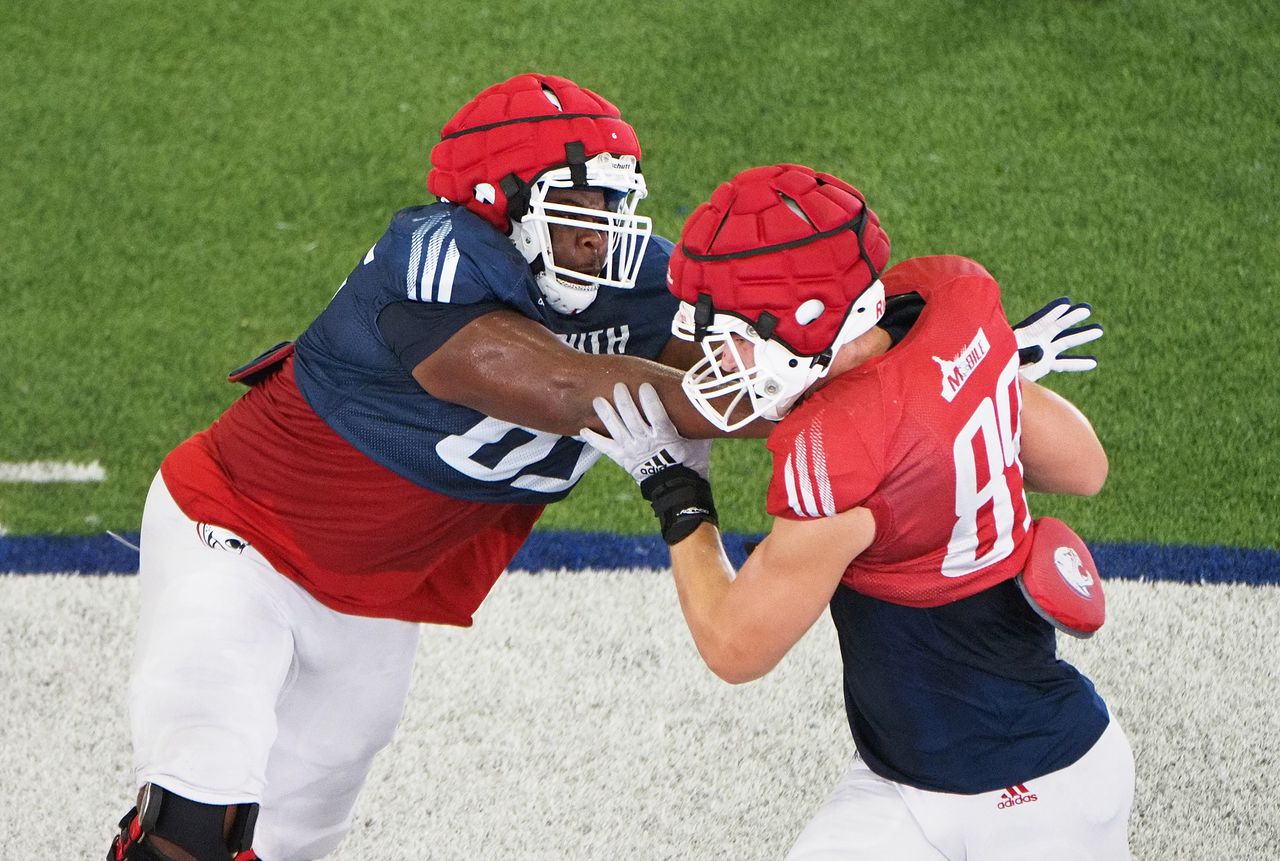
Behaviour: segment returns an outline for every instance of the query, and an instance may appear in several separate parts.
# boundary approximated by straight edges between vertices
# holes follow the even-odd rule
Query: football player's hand
[[[1021,364],[1020,373],[1027,381],[1035,381],[1052,372],[1075,372],[1093,370],[1097,365],[1096,357],[1089,355],[1063,355],[1066,351],[1098,339],[1103,335],[1103,327],[1099,324],[1078,325],[1091,315],[1092,307],[1085,303],[1072,304],[1067,297],[1059,297],[1012,327],[1016,338]]]
[[[711,440],[689,440],[682,437],[671,422],[654,387],[646,382],[639,387],[640,408],[635,403],[626,385],[619,383],[614,388],[613,403],[603,398],[595,398],[592,406],[608,432],[608,437],[586,427],[579,432],[587,442],[619,464],[639,483],[669,467],[683,464],[704,479],[708,477]]]
[[[610,436],[583,427],[580,433],[586,441],[623,467],[639,484],[642,496],[650,503],[658,520],[662,536],[668,544],[674,545],[690,535],[704,522],[719,524],[708,476],[711,440],[688,440],[681,437],[669,418],[654,387],[646,382],[639,387],[640,408],[636,404],[625,384],[615,384],[613,404],[603,398],[594,398],[593,407]]]

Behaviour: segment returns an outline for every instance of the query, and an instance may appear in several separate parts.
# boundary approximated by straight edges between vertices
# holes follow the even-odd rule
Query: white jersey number
[[[515,487],[539,493],[555,493],[569,490],[601,455],[595,448],[582,444],[570,476],[566,478],[539,474],[537,469],[526,470],[549,458],[557,444],[568,438],[555,434],[533,430],[493,418],[487,417],[464,433],[446,437],[436,444],[436,453],[448,465],[471,478],[488,482],[506,482]]]
[[[956,480],[955,507],[956,519],[941,570],[945,577],[962,577],[1007,558],[1014,549],[1013,535],[1015,510],[1012,490],[1006,477],[1006,469],[1015,464],[1022,470],[1019,458],[1021,430],[1019,419],[1022,398],[1018,379],[1019,357],[1015,354],[998,379],[995,397],[985,397],[957,436],[953,445]],[[980,536],[984,533],[992,537],[990,548],[979,556]],[[1029,525],[1030,516],[1024,498],[1022,508],[1026,512],[1024,528]]]

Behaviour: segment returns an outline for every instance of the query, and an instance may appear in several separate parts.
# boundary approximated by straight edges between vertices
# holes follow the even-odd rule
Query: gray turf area
[[[768,678],[733,688],[705,671],[683,626],[666,571],[517,573],[503,578],[469,630],[430,628],[423,635],[413,694],[396,741],[379,759],[357,810],[356,826],[334,858],[380,861],[439,859],[781,859],[798,831],[848,763],[852,748],[844,722],[834,631],[824,618]],[[1093,641],[1062,641],[1062,654],[1092,675],[1127,730],[1137,755],[1138,795],[1131,831],[1135,859],[1280,859],[1277,773],[1280,769],[1280,587],[1204,586],[1110,581],[1111,619]],[[101,858],[132,791],[124,707],[136,579],[45,576],[0,577],[0,630],[3,636],[0,769],[0,843],[25,858]]]

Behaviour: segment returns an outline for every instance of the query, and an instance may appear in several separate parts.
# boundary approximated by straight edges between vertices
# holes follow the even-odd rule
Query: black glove
[[[688,536],[704,521],[718,526],[718,519],[709,482],[689,467],[678,464],[662,469],[639,483],[642,495],[651,505],[658,519],[662,536],[668,545],[674,545]]]

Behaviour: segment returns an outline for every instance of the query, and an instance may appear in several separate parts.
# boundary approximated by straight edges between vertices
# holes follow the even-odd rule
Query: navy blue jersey
[[[660,237],[652,237],[634,289],[601,288],[592,306],[574,317],[559,315],[544,304],[528,265],[508,238],[463,207],[441,203],[404,209],[394,216],[387,230],[350,275],[322,313],[299,338],[294,368],[298,385],[308,403],[333,430],[369,458],[422,487],[455,498],[482,502],[547,503],[564,497],[600,454],[577,439],[525,428],[437,398],[423,390],[379,331],[378,316],[389,304],[410,301],[460,306],[497,304],[536,320],[578,351],[656,358],[668,341],[677,301],[666,289],[665,278],[671,243]],[[457,327],[470,319],[459,314]],[[520,367],[506,370],[518,376]]]
[[[1072,666],[1056,658],[1055,629],[1033,611],[1011,579],[974,595],[932,608],[907,607],[867,596],[841,584],[830,604],[843,655],[846,709],[857,750],[874,773],[925,790],[972,794],[1019,784],[1072,764],[1091,748],[1108,724],[1108,711],[1089,680]]]

